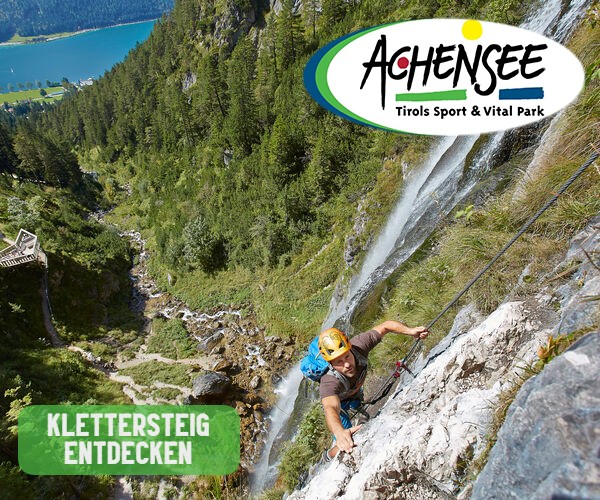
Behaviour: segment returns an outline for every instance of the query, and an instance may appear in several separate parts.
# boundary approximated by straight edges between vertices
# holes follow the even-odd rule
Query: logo
[[[576,98],[584,84],[584,71],[578,59],[565,47],[539,34],[517,27],[474,20],[444,19],[428,19],[377,26],[353,33],[336,40],[319,50],[309,61],[303,74],[306,89],[317,102],[330,111],[357,123],[391,131],[433,135],[464,135],[486,133],[526,125],[556,113]]]
[[[18,416],[18,458],[21,469],[28,474],[37,475],[219,475],[230,474],[238,468],[240,459],[240,418],[234,408],[221,405],[199,405],[189,406],[167,405],[32,405],[23,409]]]

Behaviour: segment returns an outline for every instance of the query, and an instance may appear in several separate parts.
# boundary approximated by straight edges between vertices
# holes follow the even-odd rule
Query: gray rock
[[[223,374],[209,371],[207,371],[193,380],[192,395],[197,398],[223,395],[228,390],[231,385],[231,379]]]
[[[359,237],[365,230],[368,220],[368,216],[363,206],[363,200],[361,200],[358,205],[357,210],[357,215],[355,218],[354,225],[351,234],[346,238],[344,248],[344,259],[347,266],[351,266],[355,260],[357,255],[366,247],[366,245],[362,246],[359,241]]]
[[[255,377],[254,376],[250,382],[250,387],[253,389],[257,389],[259,386],[261,382],[261,377],[257,375]]]
[[[566,498],[600,498],[600,370],[600,333],[594,332],[581,339],[562,355],[551,362],[540,375],[525,383],[511,406],[486,466],[478,477],[473,489],[472,499],[513,498],[519,499]]]
[[[576,271],[564,278],[566,286],[556,295],[556,281],[548,281],[536,296],[505,303],[486,318],[481,318],[472,306],[463,308],[457,316],[450,333],[426,358],[416,359],[413,366],[414,378],[406,375],[401,378],[394,393],[379,411],[354,437],[356,447],[352,454],[315,469],[311,478],[301,489],[291,493],[289,499],[329,499],[360,500],[380,498],[439,498],[456,496],[462,500],[469,498],[471,483],[464,465],[481,456],[487,446],[493,413],[504,393],[523,377],[523,368],[537,362],[536,350],[553,336],[599,324],[598,300],[600,275],[592,262],[584,255],[574,260],[582,263]],[[480,482],[487,476],[487,486],[478,485],[479,490],[472,498],[543,499],[575,498],[600,499],[600,369],[598,357],[600,335],[596,333],[583,339],[554,361],[539,375],[525,384],[509,414],[487,468],[480,475]],[[600,231],[593,224],[574,240],[572,248],[583,248],[590,256],[599,255]],[[572,265],[571,257],[557,268],[558,273]],[[510,449],[506,444],[510,431],[514,434]]]
[[[211,335],[206,338],[204,338],[198,343],[197,348],[200,351],[205,352],[212,348],[219,342],[220,342],[223,337],[223,333],[221,331],[217,331]]]
[[[197,78],[196,74],[193,73],[188,71],[184,76],[182,84],[182,91],[186,91],[194,85],[196,84]]]
[[[226,359],[220,359],[213,364],[212,370],[218,372],[222,371],[226,372],[231,370],[233,366],[232,362]]]
[[[275,12],[273,13],[278,14],[281,10],[282,6],[282,1],[280,0],[270,0],[270,8]],[[301,1],[303,0],[294,0],[293,11],[296,15],[299,12],[302,7],[303,2]]]
[[[600,247],[600,214],[591,219],[590,222],[586,228],[573,238],[570,248],[564,261],[580,261],[584,262],[584,267],[583,271],[591,271],[594,266],[590,261],[590,257],[594,254],[594,250]]]
[[[216,346],[210,353],[210,355],[219,355],[224,353],[225,351],[225,347],[223,346]]]
[[[345,241],[344,256],[344,260],[347,266],[351,266],[360,250],[360,247],[356,245],[356,237],[352,235],[347,237]]]
[[[561,321],[557,333],[569,332],[598,324],[600,317],[600,308],[597,301],[592,298],[600,296],[600,275],[595,278],[587,281],[584,286],[580,289],[577,296],[567,301],[563,308]],[[593,300],[581,300],[581,297],[587,297]]]

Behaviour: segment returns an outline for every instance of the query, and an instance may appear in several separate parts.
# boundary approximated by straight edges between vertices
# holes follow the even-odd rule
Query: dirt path
[[[178,364],[191,366],[206,370],[210,370],[219,359],[213,356],[208,356],[193,358],[187,358],[175,360],[170,358],[167,358],[157,353],[148,353],[138,352],[135,358],[125,361],[116,362],[115,365],[117,369],[123,369],[133,367],[148,361],[158,361],[169,365]]]

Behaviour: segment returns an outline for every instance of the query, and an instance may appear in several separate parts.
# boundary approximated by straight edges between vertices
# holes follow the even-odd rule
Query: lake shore
[[[39,35],[28,37],[23,37],[23,40],[17,41],[12,41],[0,42],[0,47],[5,46],[14,46],[27,45],[39,43],[43,43],[71,37],[89,32],[97,31],[102,29],[109,28],[139,24],[158,20],[158,18],[153,18],[149,19],[131,22],[86,29],[73,32],[58,33],[45,35]]]

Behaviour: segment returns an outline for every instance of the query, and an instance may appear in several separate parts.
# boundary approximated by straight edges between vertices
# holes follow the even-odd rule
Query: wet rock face
[[[364,248],[368,246],[368,242],[361,245],[360,238],[366,227],[368,220],[368,215],[361,200],[358,206],[353,228],[349,236],[346,238],[344,248],[344,260],[347,266],[351,266],[354,262],[357,256]]]
[[[508,498],[600,498],[600,461],[597,454],[600,449],[600,332],[594,332],[581,339],[561,356],[553,360],[541,374],[525,383],[510,408],[496,444],[491,452],[487,465],[480,474],[473,488],[472,499]]]
[[[594,298],[600,296],[600,271],[588,256],[600,256],[600,218],[595,218],[588,227],[575,238],[566,257],[543,282],[547,284],[537,295],[504,304],[486,318],[482,318],[469,306],[459,312],[450,333],[413,369],[416,378],[402,377],[399,387],[377,415],[353,436],[356,447],[351,455],[341,454],[329,464],[318,466],[306,485],[288,497],[298,499],[379,499],[468,498],[472,486],[466,473],[469,464],[486,450],[492,416],[502,393],[512,388],[523,378],[524,368],[538,360],[536,351],[552,337],[600,324],[600,307]],[[526,384],[511,407],[490,461],[474,488],[473,498],[551,498],[600,498],[600,332],[584,338],[555,360],[538,376]]]

